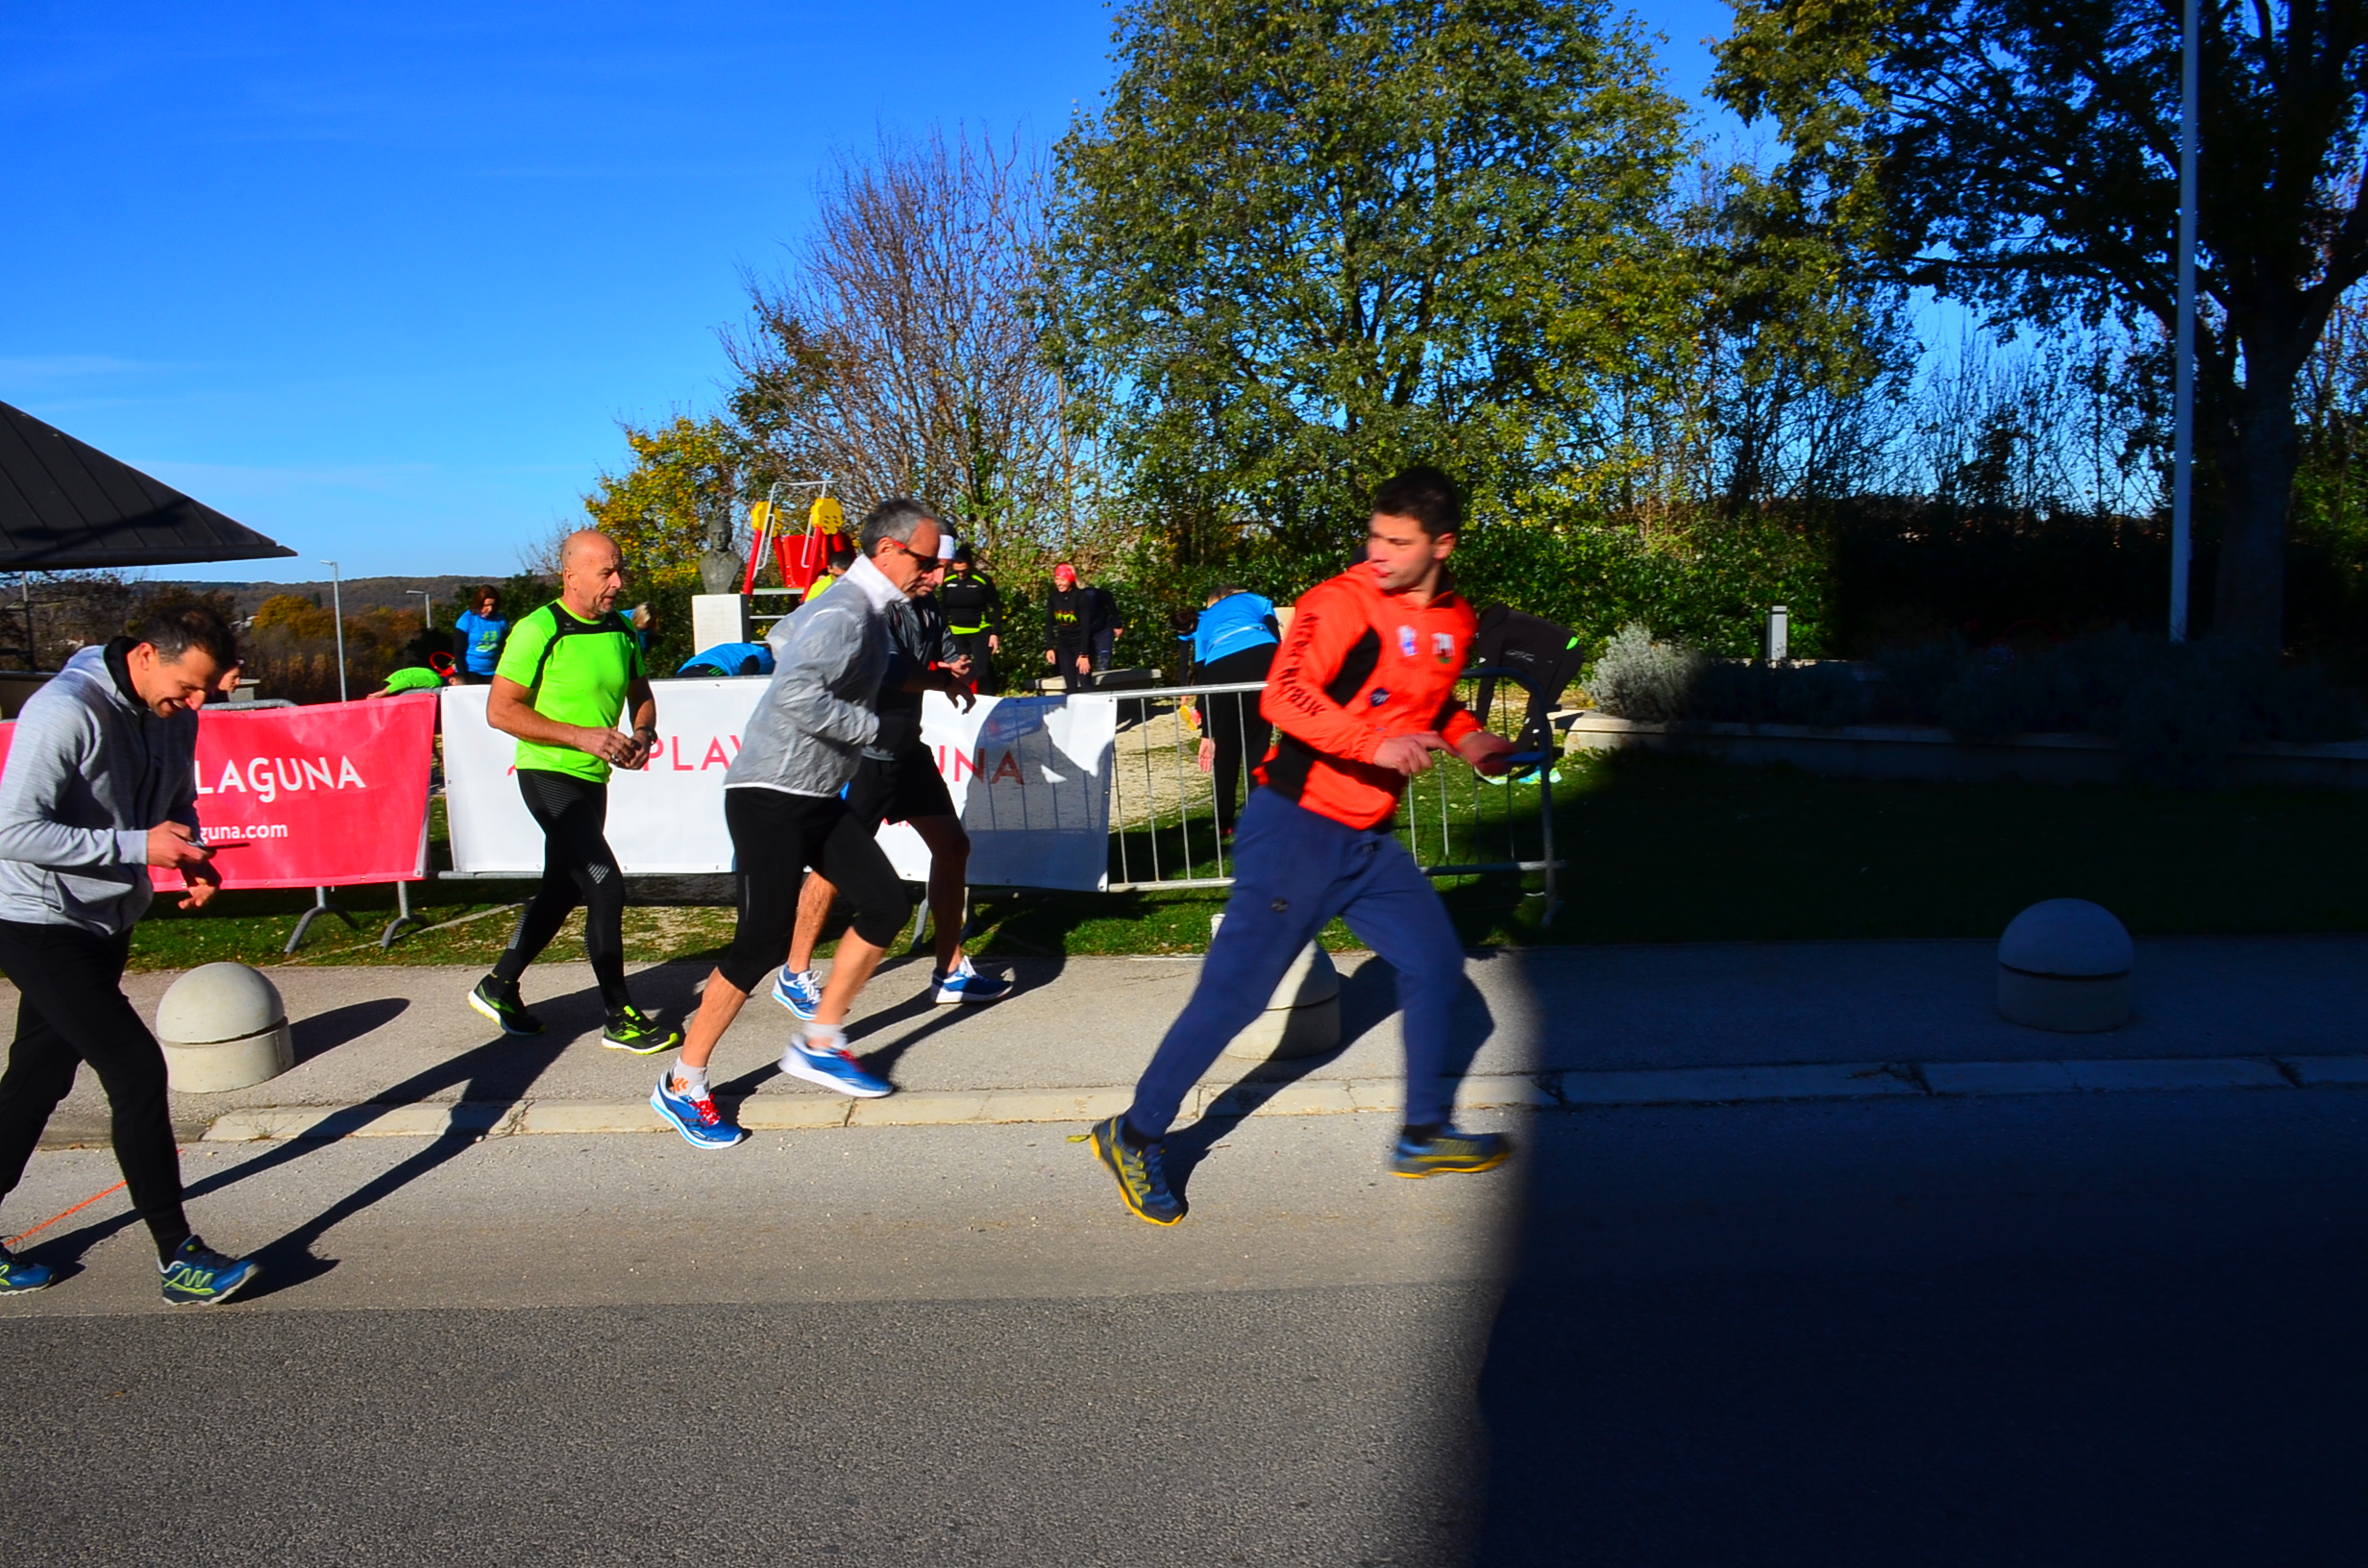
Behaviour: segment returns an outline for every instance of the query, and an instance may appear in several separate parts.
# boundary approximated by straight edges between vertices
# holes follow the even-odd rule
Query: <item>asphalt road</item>
[[[45,1294],[0,1305],[0,1524],[12,1559],[46,1563],[961,1562],[966,1563],[2353,1563],[2367,1536],[2368,1094],[2340,1089],[1558,1113],[1519,1119],[1525,1158],[1494,1176],[1406,1184],[1379,1172],[1386,1124],[1371,1116],[1254,1117],[1184,1148],[1192,1217],[1159,1232],[1122,1213],[1089,1157],[1051,1127],[862,1129],[768,1136],[731,1155],[703,1155],[663,1135],[244,1146],[192,1153],[193,1215],[213,1241],[265,1251],[276,1288],[222,1310],[158,1309],[146,1248],[111,1198],[42,1235],[32,1255],[79,1269]],[[43,1152],[0,1219],[18,1231],[115,1180],[103,1152]]]

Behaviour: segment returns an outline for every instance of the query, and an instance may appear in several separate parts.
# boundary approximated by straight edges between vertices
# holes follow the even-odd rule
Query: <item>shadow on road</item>
[[[292,1022],[291,1031],[295,1061],[300,1065],[360,1039],[401,1016],[411,1005],[406,997],[383,997],[349,1004]]]
[[[1486,1564],[2271,1564],[2356,1562],[2368,1532],[2368,1207],[2358,1176],[2368,1107],[2356,1099],[2254,1093],[1547,1113],[1530,1118],[1525,1224],[1517,1271],[1497,1314],[1478,1389],[1492,1453],[1477,1561]]]
[[[523,1098],[580,1031],[560,1025],[585,1015],[601,1017],[597,987],[534,1004],[548,1026],[542,1037],[500,1037],[382,1090],[370,1105],[359,1109],[361,1126],[401,1107],[442,1099],[457,1087],[457,1098],[489,1120]],[[335,1260],[316,1257],[312,1247],[334,1226],[452,1160],[481,1139],[481,1130],[456,1130],[442,1136],[283,1236],[259,1247],[227,1236],[210,1239],[227,1250],[254,1257],[263,1263],[264,1277],[247,1295],[259,1296],[318,1277],[335,1266]],[[204,1235],[203,1198],[234,1185],[282,1168],[330,1146],[329,1141],[299,1135],[271,1144],[254,1157],[190,1184],[185,1191],[193,1226]],[[408,1005],[393,999],[339,1008],[313,1020],[313,1055],[366,1033]],[[79,1260],[90,1247],[139,1220],[129,1212],[64,1234],[38,1249],[44,1259]],[[351,1107],[333,1113],[341,1131],[352,1131],[357,1112]]]
[[[1341,1037],[1338,1045],[1321,1053],[1296,1058],[1271,1058],[1250,1069],[1213,1108],[1189,1124],[1172,1132],[1166,1140],[1166,1173],[1172,1190],[1189,1204],[1189,1182],[1194,1171],[1221,1140],[1283,1090],[1333,1063],[1364,1036],[1397,1013],[1396,972],[1379,957],[1371,957],[1343,978],[1340,994]],[[1462,982],[1454,1038],[1443,1075],[1459,1084],[1494,1029],[1494,1019],[1480,991],[1467,978]]]

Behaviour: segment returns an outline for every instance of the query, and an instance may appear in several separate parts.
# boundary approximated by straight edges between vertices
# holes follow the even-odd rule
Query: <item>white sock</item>
[[[674,1087],[678,1092],[692,1098],[705,1097],[708,1093],[707,1073],[704,1066],[694,1067],[678,1057],[673,1075]]]
[[[845,1049],[847,1042],[844,1027],[809,1022],[804,1028],[802,1047],[812,1055]]]

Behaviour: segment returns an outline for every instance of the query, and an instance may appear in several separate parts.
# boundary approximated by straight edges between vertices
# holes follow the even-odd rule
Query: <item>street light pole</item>
[[[407,590],[407,596],[417,596],[423,599],[423,614],[422,628],[423,632],[432,629],[432,591],[421,590]]]
[[[341,595],[337,562],[326,560],[321,563],[331,566],[333,582],[333,617],[335,632],[335,644],[339,682],[340,702],[349,700],[345,655],[342,632]]]
[[[2183,29],[2178,289],[2176,331],[2174,482],[2169,625],[2169,640],[2183,643],[2187,637],[2190,567],[2196,305],[2195,250],[2197,220],[2198,74],[2198,0],[2184,0]]]

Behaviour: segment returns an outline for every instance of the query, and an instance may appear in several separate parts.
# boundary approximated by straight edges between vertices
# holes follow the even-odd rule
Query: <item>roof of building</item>
[[[12,405],[0,402],[0,571],[86,570],[295,556],[289,549]]]

